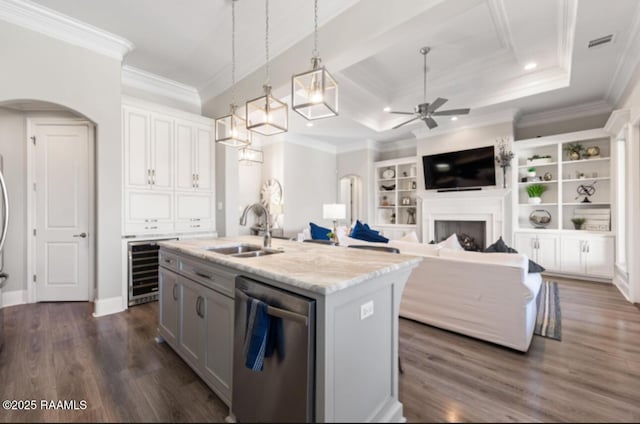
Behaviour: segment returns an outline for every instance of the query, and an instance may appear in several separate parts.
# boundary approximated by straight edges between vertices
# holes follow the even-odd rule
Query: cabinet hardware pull
[[[199,317],[200,315],[199,307],[200,303],[200,296],[198,296],[196,300],[195,307],[196,313]]]
[[[178,299],[176,291],[177,287],[177,284],[174,284],[173,287],[173,299],[177,301]]]
[[[190,221],[195,222],[195,221],[199,221],[202,219],[197,218],[194,218],[190,219]]]
[[[196,174],[196,186],[198,189],[200,185],[199,184],[199,174]]]
[[[148,185],[151,185],[151,170],[149,169],[147,169],[147,177]]]
[[[195,174],[192,174],[192,188],[195,188]]]
[[[208,275],[198,271],[199,270],[193,269],[193,273],[198,276],[203,278],[208,279],[213,281],[214,280],[212,276]]]
[[[147,229],[156,229],[159,227],[155,226],[150,226],[152,227],[147,226],[147,227],[144,228]]]
[[[155,169],[152,169],[151,171],[152,183],[150,184],[154,185],[156,184],[155,177]]]
[[[190,225],[190,228],[200,228],[200,227],[199,223],[198,225]]]
[[[145,219],[145,223],[146,222],[150,223],[157,222],[159,221],[156,219]]]
[[[164,262],[170,264],[172,263],[172,260],[168,259],[164,259]]]

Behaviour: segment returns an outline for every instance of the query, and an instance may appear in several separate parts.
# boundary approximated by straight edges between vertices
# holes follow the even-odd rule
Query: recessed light
[[[454,116],[450,119],[453,121],[457,121],[458,119],[458,117],[456,116]]]
[[[313,125],[313,122],[307,122],[306,125],[308,127],[313,127],[314,123]]]
[[[384,107],[383,111],[386,112],[390,112],[391,110],[392,109],[388,106],[386,107]]]
[[[529,62],[531,63],[527,63],[524,67],[524,69],[528,71],[531,70],[535,69],[537,67],[537,63],[533,62]]]

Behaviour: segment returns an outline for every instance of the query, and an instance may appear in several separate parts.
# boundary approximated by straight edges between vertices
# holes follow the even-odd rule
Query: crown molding
[[[572,58],[574,46],[577,21],[578,5],[578,0],[563,0],[558,2],[559,14],[559,22],[558,49],[557,53],[558,57],[558,62],[561,68],[566,71],[569,76],[571,74]]]
[[[377,142],[377,150],[381,152],[387,152],[410,148],[417,148],[417,138],[412,138],[408,139],[405,139],[388,142]]]
[[[578,118],[592,116],[611,112],[612,108],[605,100],[600,100],[578,105],[525,115],[524,115],[516,122],[516,127],[521,128],[568,120]]]
[[[640,56],[634,53],[640,50],[640,5],[638,5],[631,25],[628,39],[613,77],[608,88],[607,93],[605,98],[613,105],[617,105],[624,93],[640,61]]]
[[[127,95],[121,95],[122,105],[135,107],[163,114],[167,114],[175,117],[209,126],[214,126],[214,119],[194,113],[150,101],[133,96]]]
[[[364,150],[379,151],[378,146],[381,144],[369,139],[364,140],[360,140],[356,141],[346,144],[341,144],[336,147],[336,153],[338,154],[347,153],[351,152]]]
[[[412,131],[417,140],[443,135],[444,134],[457,132],[468,129],[484,127],[499,124],[509,123],[513,124],[515,118],[518,114],[518,110],[514,109],[507,109],[507,110],[491,113],[479,115],[463,117],[461,118],[453,124],[449,124],[445,127],[437,127],[432,130],[420,128]]]
[[[616,110],[612,112],[604,127],[605,131],[615,137],[617,137],[620,132],[624,127],[625,125],[629,123],[631,115],[629,109],[622,109],[620,110]]]
[[[201,100],[199,92],[196,88],[139,69],[126,65],[122,67],[122,82],[123,86],[139,89],[154,94],[176,100],[201,109]]]
[[[126,39],[65,15],[53,10],[27,0],[1,0],[0,5],[0,19],[5,21],[45,35],[95,52],[121,61],[130,52],[134,49],[134,44]]]

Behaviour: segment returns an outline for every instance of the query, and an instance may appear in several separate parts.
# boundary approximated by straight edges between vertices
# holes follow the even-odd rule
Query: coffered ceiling
[[[390,128],[406,118],[382,112],[383,107],[408,111],[423,100],[422,58],[418,49],[429,45],[427,102],[441,96],[450,100],[442,109],[471,107],[471,114],[453,122],[447,118],[438,120],[440,131],[480,122],[505,111],[520,116],[585,104],[605,110],[615,105],[640,59],[640,2],[635,0],[320,0],[320,52],[325,64],[340,83],[340,117],[315,122],[312,128],[303,119],[291,112],[290,132],[336,144],[366,139],[382,142],[410,137],[425,129],[420,121],[394,131]],[[125,64],[195,87],[199,91],[207,113],[216,116],[228,109],[230,78],[230,0],[190,0],[186,2],[171,0],[33,0],[40,4],[125,38],[136,46],[125,58]],[[271,20],[272,83],[276,93],[286,99],[292,74],[303,71],[308,64],[312,46],[313,0],[270,0]],[[239,82],[236,91],[240,101],[258,95],[264,78],[264,1],[240,0],[237,4],[237,65]],[[588,41],[612,34],[613,42],[589,49]],[[525,65],[531,62],[538,64],[534,69],[525,70]]]

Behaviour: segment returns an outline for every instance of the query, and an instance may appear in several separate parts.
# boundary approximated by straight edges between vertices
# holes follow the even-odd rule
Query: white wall
[[[122,264],[120,250],[122,166],[121,159],[121,62],[5,22],[0,22],[0,56],[2,60],[0,83],[0,104],[6,100],[25,99],[41,100],[62,105],[85,116],[96,124],[97,230],[96,238],[97,252],[97,299],[104,299],[121,296],[121,281],[120,272]],[[26,286],[26,282],[12,282],[8,287],[15,290]]]
[[[336,154],[313,149],[308,147],[290,143],[284,143],[284,176],[283,187],[284,209],[284,229],[285,235],[295,235],[312,222],[329,226],[333,223],[322,219],[322,205],[328,203],[337,203]]]

